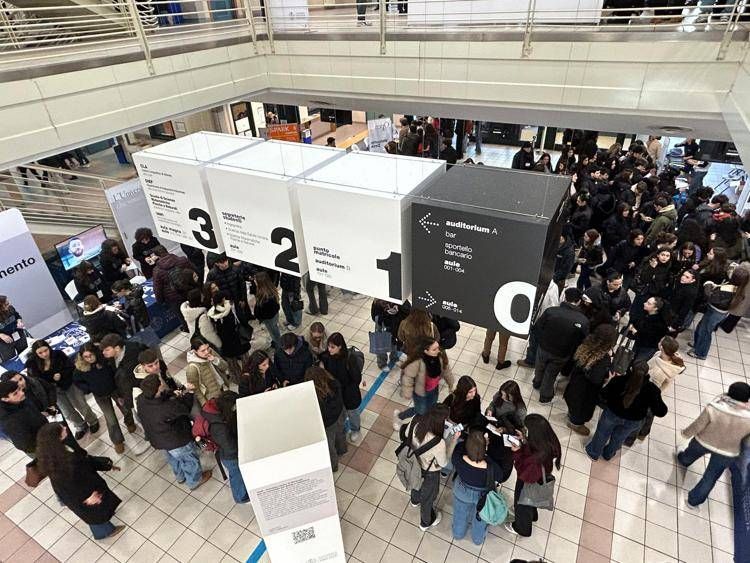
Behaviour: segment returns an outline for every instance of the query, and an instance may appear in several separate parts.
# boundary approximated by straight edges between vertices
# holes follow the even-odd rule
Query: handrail
[[[633,9],[629,8],[605,9],[595,5],[570,8],[563,6],[537,7],[535,0],[496,0],[490,3],[471,0],[369,0],[362,5],[354,1],[339,2],[331,9],[309,5],[306,0],[241,0],[234,7],[214,8],[209,4],[187,3],[183,12],[180,4],[167,0],[100,0],[86,4],[65,4],[18,8],[12,5],[12,0],[1,0],[0,5],[0,68],[33,62],[53,61],[69,53],[85,54],[114,49],[138,49],[152,72],[150,52],[153,46],[203,38],[244,35],[258,53],[258,41],[266,39],[271,53],[275,52],[274,37],[281,32],[323,37],[330,33],[351,32],[379,42],[381,55],[387,53],[386,44],[390,34],[419,34],[427,32],[506,31],[520,32],[523,36],[522,57],[531,56],[532,37],[551,32],[565,33],[642,32],[666,31],[700,36],[700,32],[717,31],[723,35],[717,58],[726,56],[735,32],[750,30],[750,0],[721,0],[716,5]],[[408,7],[408,14],[400,15],[393,12],[401,2]],[[365,22],[358,19],[356,11],[365,7]]]

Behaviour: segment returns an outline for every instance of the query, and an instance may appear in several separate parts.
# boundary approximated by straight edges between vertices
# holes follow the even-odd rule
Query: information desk
[[[151,326],[159,337],[162,338],[180,326],[180,320],[177,314],[166,306],[155,301],[152,283],[149,279],[143,286],[144,290],[144,298],[151,320]],[[84,327],[78,321],[74,321],[44,337],[54,350],[62,350],[69,356],[73,356],[83,344],[87,343],[90,338]],[[24,362],[17,356],[2,364],[2,369],[20,371],[24,369]]]

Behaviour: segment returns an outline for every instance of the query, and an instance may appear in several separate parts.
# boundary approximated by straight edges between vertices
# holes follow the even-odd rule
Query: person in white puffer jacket
[[[222,346],[222,341],[217,332],[213,323],[207,313],[207,309],[202,303],[202,296],[199,289],[193,289],[188,294],[188,300],[181,304],[181,312],[187,324],[190,340],[196,336],[196,320],[198,320],[198,331],[200,336],[211,345],[213,349],[220,350]]]

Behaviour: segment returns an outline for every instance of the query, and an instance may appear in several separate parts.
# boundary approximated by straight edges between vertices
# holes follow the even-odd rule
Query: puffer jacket
[[[170,270],[177,268],[180,270],[193,270],[192,265],[188,259],[184,257],[172,254],[168,254],[159,258],[153,270],[153,285],[155,298],[158,303],[180,303],[185,299],[179,290],[175,288],[170,278]]]
[[[646,233],[646,244],[650,244],[655,241],[661,232],[670,232],[673,230],[677,217],[677,212],[673,204],[671,204],[660,210],[659,215],[654,219]]]
[[[190,307],[189,302],[185,301],[181,305],[180,309],[188,328],[190,338],[192,339],[195,333],[195,323],[196,319],[201,318],[198,322],[198,328],[202,337],[215,349],[221,349],[222,343],[213,323],[208,315],[205,307]]]
[[[127,324],[118,313],[104,305],[101,305],[93,311],[84,311],[81,319],[81,323],[86,329],[94,343],[99,343],[106,334],[114,333],[126,338],[127,330]]]
[[[288,381],[290,385],[300,383],[304,380],[305,371],[314,364],[308,344],[303,337],[298,336],[297,343],[294,350],[291,355],[282,350],[278,350],[274,356],[274,364],[279,372],[281,381]]]
[[[686,367],[664,360],[660,357],[661,352],[657,352],[648,362],[649,368],[649,378],[663,393],[673,383],[677,376],[685,371]]]
[[[187,354],[187,364],[186,374],[187,382],[195,386],[194,394],[197,401],[202,407],[209,399],[214,399],[220,396],[222,391],[229,388],[230,383],[229,379],[227,362],[215,352],[213,361],[209,361],[205,359],[198,357],[194,350],[189,350]]]
[[[404,399],[412,399],[414,393],[420,397],[425,395],[426,366],[422,358],[412,362],[402,369],[401,376],[401,394]],[[447,384],[451,392],[455,388],[455,379],[449,364],[443,368],[440,376]]]

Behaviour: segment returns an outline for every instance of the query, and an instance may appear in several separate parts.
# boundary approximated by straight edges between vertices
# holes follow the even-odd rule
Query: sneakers
[[[498,370],[502,370],[507,368],[511,366],[512,364],[510,360],[505,360],[505,361],[497,363],[495,369]]]
[[[195,490],[201,486],[203,484],[204,484],[211,479],[212,474],[212,470],[207,470],[202,473],[201,479],[196,486],[191,489],[191,490]]]
[[[685,497],[685,506],[692,511],[697,512],[701,511],[700,510],[700,506],[692,505],[689,501],[687,497]]]
[[[590,436],[590,429],[584,425],[576,425],[570,422],[571,421],[566,421],[566,426],[576,433],[583,436]]]
[[[349,440],[354,443],[358,442],[361,438],[361,433],[358,431],[352,431],[349,435]]]
[[[707,358],[703,357],[702,357],[695,353],[694,349],[691,349],[686,353],[690,356],[697,359],[704,360]]]
[[[532,370],[535,366],[529,363],[524,359],[520,359],[516,361],[516,364],[521,367],[528,368],[532,368]]]
[[[394,420],[392,425],[394,430],[399,432],[402,424],[401,418],[400,420],[399,416],[402,412],[398,409],[394,409],[393,414],[393,416]]]
[[[486,353],[482,352],[481,355],[482,360],[484,364],[488,364],[489,362],[489,358],[490,358],[489,354],[484,354]]]
[[[438,525],[440,522],[442,518],[442,512],[436,509],[435,514],[436,512],[435,518],[431,524],[427,526],[422,526],[420,523],[420,530],[424,532]]]
[[[108,539],[118,535],[126,529],[126,525],[119,525],[114,527],[113,531],[107,536],[105,537]]]
[[[84,428],[75,432],[74,437],[76,440],[80,440],[86,435],[87,431],[85,428]]]
[[[285,325],[285,327],[288,331],[293,332],[295,331],[297,327],[294,325],[290,323],[289,323]]]
[[[372,24],[368,22],[364,21],[359,21],[358,20],[357,25],[361,27],[364,26],[371,26]]]
[[[508,532],[513,535],[519,535],[518,532],[516,532],[512,525],[512,523],[505,523],[504,525],[504,529]]]

